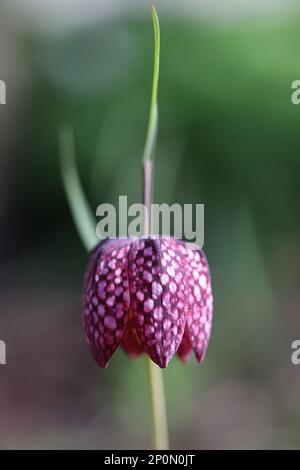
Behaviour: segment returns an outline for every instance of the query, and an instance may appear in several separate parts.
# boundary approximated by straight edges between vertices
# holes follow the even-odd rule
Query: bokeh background
[[[291,364],[291,342],[300,337],[300,236],[300,107],[291,105],[291,82],[300,78],[299,55],[300,33],[300,10],[298,1],[274,0],[220,2],[216,0],[156,1],[161,23],[161,73],[159,94],[160,124],[156,159],[155,202],[205,203],[205,248],[211,267],[215,300],[213,334],[205,363],[183,365],[175,358],[164,373],[172,447],[181,449],[300,448],[300,368]],[[57,140],[58,130],[67,123],[74,128],[78,168],[93,211],[102,202],[116,203],[119,194],[127,194],[130,202],[139,202],[141,193],[140,166],[147,123],[152,75],[153,37],[149,1],[55,0],[47,3],[36,0],[0,0],[0,78],[7,82],[7,105],[0,105],[0,338],[7,343],[7,365],[0,367],[0,448],[132,449],[152,447],[146,360],[129,361],[122,351],[116,351],[107,370],[100,370],[90,357],[81,326],[81,288],[87,256],[74,228],[62,187]]]

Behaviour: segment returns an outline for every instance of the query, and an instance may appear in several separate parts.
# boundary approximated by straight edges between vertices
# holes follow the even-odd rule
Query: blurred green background
[[[300,267],[300,108],[291,104],[291,82],[300,78],[299,57],[300,31],[300,11],[294,2],[254,2],[252,10],[244,0],[230,2],[221,8],[216,1],[189,2],[183,7],[179,2],[157,1],[161,27],[161,69],[159,95],[160,122],[155,175],[155,202],[205,203],[205,250],[211,267],[215,309],[211,342],[205,363],[182,365],[175,357],[164,373],[172,448],[300,448],[300,368],[291,364],[291,342],[300,337]],[[7,343],[7,366],[0,366],[0,448],[95,448],[118,449],[152,447],[147,374],[144,358],[131,362],[121,350],[115,353],[107,370],[101,370],[91,359],[81,326],[81,290],[87,255],[75,231],[62,187],[57,140],[58,130],[67,123],[74,128],[79,171],[94,212],[101,202],[116,203],[120,194],[127,194],[130,203],[141,201],[141,161],[147,124],[152,76],[153,38],[149,2],[82,2],[54,1],[51,9],[33,0],[16,1],[0,3],[0,79],[7,81],[7,104],[0,107],[0,281],[0,338]]]

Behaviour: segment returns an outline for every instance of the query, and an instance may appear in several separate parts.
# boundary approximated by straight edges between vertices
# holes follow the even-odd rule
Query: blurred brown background
[[[118,449],[151,448],[151,421],[145,360],[129,361],[122,351],[116,352],[107,370],[100,370],[90,357],[81,326],[81,288],[87,256],[75,231],[64,195],[60,173],[57,140],[58,129],[67,122],[74,127],[79,170],[94,211],[101,202],[116,202],[119,194],[127,194],[130,202],[140,202],[140,166],[147,123],[152,73],[153,38],[149,2],[88,0],[40,2],[36,0],[0,1],[0,78],[7,82],[7,105],[0,105],[0,338],[7,343],[7,366],[0,366],[0,448],[95,448]],[[198,366],[194,360],[184,367],[175,357],[165,374],[172,448],[300,448],[300,366],[291,365],[291,342],[300,337],[299,305],[300,247],[299,197],[300,177],[300,108],[291,104],[291,82],[299,78],[300,11],[297,2],[275,0],[248,2],[244,0],[226,1],[157,1],[162,33],[159,140],[156,159],[155,194],[156,202],[205,203],[205,248],[211,267],[215,301],[213,333],[205,364]]]

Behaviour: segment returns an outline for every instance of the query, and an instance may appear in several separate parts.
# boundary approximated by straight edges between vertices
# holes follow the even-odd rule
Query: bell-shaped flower
[[[132,359],[145,351],[160,368],[165,368],[176,351],[182,361],[187,361],[193,350],[199,363],[204,359],[211,331],[212,315],[212,296],[209,269],[204,253],[200,250],[193,250],[181,241],[165,237],[147,237],[134,240],[126,239],[107,240],[100,243],[91,253],[84,284],[84,324],[87,340],[94,357],[100,366],[105,367],[117,347],[121,345]]]

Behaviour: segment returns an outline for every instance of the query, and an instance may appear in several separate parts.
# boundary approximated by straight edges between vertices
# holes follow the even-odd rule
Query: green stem
[[[147,360],[148,364],[149,378],[151,394],[151,399],[153,419],[154,428],[155,444],[155,450],[168,450],[169,447],[168,430],[166,408],[163,378],[162,371],[152,360],[148,358]]]
[[[160,46],[160,33],[159,22],[156,10],[153,4],[152,6],[152,15],[154,31],[154,70],[153,75],[152,94],[150,108],[149,120],[147,133],[144,151],[144,162],[148,160],[152,160],[154,156],[157,135],[158,119],[157,92],[158,88],[159,74]]]
[[[153,160],[156,142],[158,117],[157,95],[159,71],[160,35],[157,13],[154,6],[152,6],[152,14],[154,29],[155,48],[154,59],[154,69],[152,93],[148,129],[144,153],[143,172],[143,200],[146,211],[144,215],[144,235],[147,236],[151,233],[151,204],[152,188]],[[169,449],[168,430],[166,408],[163,378],[162,370],[149,358],[147,360],[148,364],[150,391],[152,408],[155,446],[156,450]]]

